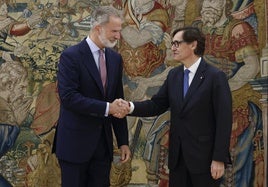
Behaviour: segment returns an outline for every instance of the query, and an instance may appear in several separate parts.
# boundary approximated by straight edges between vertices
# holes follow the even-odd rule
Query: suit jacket
[[[170,71],[164,83],[159,90],[157,94],[153,96],[150,100],[139,102],[134,102],[134,112],[130,115],[139,116],[149,116],[158,115],[170,109],[171,117],[171,122],[169,136],[169,152],[168,165],[170,169],[175,168],[179,158],[183,154],[186,164],[189,170],[194,173],[198,173],[210,171],[211,160],[221,161],[225,163],[230,161],[229,152],[229,146],[232,122],[232,97],[226,76],[223,72],[208,64],[202,59],[192,82],[184,99],[183,96],[183,66],[176,67]]]
[[[61,104],[56,136],[56,154],[58,158],[66,161],[79,163],[89,161],[93,154],[100,138],[104,138],[107,140],[111,161],[113,154],[113,143],[112,128],[113,128],[116,138],[118,146],[124,145],[128,145],[128,132],[126,118],[122,119],[118,119],[111,116],[105,117],[106,102],[111,102],[117,98],[123,98],[122,75],[122,57],[116,52],[108,48],[105,49],[105,55],[107,67],[107,82],[106,95],[104,91],[99,73],[91,51],[85,39],[73,47],[72,46],[63,51],[60,58],[57,77],[58,81],[58,88]],[[103,129],[105,132],[105,137],[101,136]]]

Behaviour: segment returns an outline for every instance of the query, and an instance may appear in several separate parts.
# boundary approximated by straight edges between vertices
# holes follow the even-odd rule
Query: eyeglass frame
[[[173,40],[175,41],[171,41],[171,47],[174,46],[175,48],[179,48],[181,44],[182,43],[186,42],[183,40],[179,41],[177,40]]]

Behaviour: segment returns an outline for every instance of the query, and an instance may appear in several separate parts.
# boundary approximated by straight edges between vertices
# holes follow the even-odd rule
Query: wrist
[[[130,114],[133,112],[135,107],[134,106],[133,102],[129,101],[131,102],[128,102],[130,108],[129,113]]]

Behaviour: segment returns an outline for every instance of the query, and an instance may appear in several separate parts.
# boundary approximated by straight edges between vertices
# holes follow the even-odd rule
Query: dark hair
[[[204,54],[205,48],[205,38],[203,34],[197,27],[193,27],[189,26],[190,27],[185,27],[174,30],[174,32],[172,34],[172,39],[178,32],[183,31],[182,38],[186,43],[190,43],[194,41],[197,41],[197,46],[194,52],[196,55],[201,56]]]

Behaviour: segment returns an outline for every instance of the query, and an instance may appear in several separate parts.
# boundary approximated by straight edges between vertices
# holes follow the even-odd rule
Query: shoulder
[[[200,68],[205,70],[207,72],[212,74],[225,73],[220,69],[216,67],[217,66],[211,64],[207,62],[203,59],[200,64],[199,66]]]
[[[183,72],[183,65],[179,65],[181,66],[177,66],[173,68],[170,70],[169,71],[167,75],[167,79],[172,79],[173,77],[178,75]]]
[[[82,53],[86,50],[87,52],[89,49],[89,47],[85,40],[82,40],[82,41],[74,45],[70,46],[63,51],[63,54],[69,54],[73,55],[77,54],[77,55]]]
[[[177,66],[171,69],[168,74],[169,75],[177,74],[178,72],[183,71],[183,65],[178,65],[180,66]]]
[[[107,48],[105,49],[107,52],[107,54],[114,55],[120,57],[121,57],[121,54],[119,52],[112,48]]]
[[[123,59],[120,53],[115,50],[116,49],[111,48],[107,48],[105,49],[106,51],[105,53],[107,58],[112,59],[113,63],[118,63],[122,64],[123,63]]]

